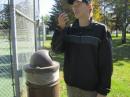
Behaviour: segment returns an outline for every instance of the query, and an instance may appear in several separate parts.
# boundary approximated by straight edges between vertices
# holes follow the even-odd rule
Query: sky
[[[55,1],[53,0],[40,0],[40,16],[50,15],[49,14],[49,13],[51,10],[51,9],[55,3]]]

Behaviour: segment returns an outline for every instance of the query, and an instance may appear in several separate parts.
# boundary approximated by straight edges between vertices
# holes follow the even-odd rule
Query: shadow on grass
[[[12,65],[14,64],[11,64],[11,57],[13,56],[9,55],[3,55],[1,56],[0,57],[0,77],[7,78],[11,78],[12,77],[12,73],[14,69],[13,69]],[[18,66],[20,69],[19,68],[18,72],[19,77],[22,77],[23,72],[22,74],[23,69],[22,71],[22,66],[25,65],[28,60],[27,57],[29,56],[30,58],[30,53],[19,53],[18,56],[18,62],[19,62]]]
[[[59,62],[60,62],[60,69],[63,70],[64,59],[64,55],[62,54],[55,54],[55,56],[53,56],[53,60],[55,60]]]
[[[5,67],[7,68],[1,68],[0,66],[0,78],[2,78],[11,79],[13,75],[12,72],[13,74],[11,67],[11,66],[6,67],[8,66]],[[23,70],[21,69],[20,71],[19,69],[17,73],[19,77],[22,77],[23,75]]]
[[[52,36],[48,36],[47,35],[46,40],[52,40]]]
[[[63,70],[64,56],[64,54],[56,54],[53,52],[51,52],[51,43],[52,37],[51,36],[47,36],[46,38],[46,42],[44,44],[44,49],[45,49],[49,50],[51,54],[52,60],[56,61],[60,63],[60,70]]]
[[[122,61],[129,62],[130,58],[130,37],[126,37],[129,39],[127,39],[127,43],[126,44],[122,44],[121,41],[121,36],[119,37],[113,37],[113,49],[112,47],[113,51],[113,62],[117,64],[114,64],[118,66],[122,66],[125,64],[117,61]],[[63,66],[63,59],[64,61],[63,54],[54,54],[53,56],[52,54],[52,59],[57,61],[60,62],[61,66],[61,70]],[[47,46],[44,48],[50,50],[50,45],[48,46]],[[48,37],[49,41],[51,41],[50,38],[51,40],[50,36],[49,39]],[[48,45],[49,42],[45,43]]]
[[[3,55],[1,56],[0,57],[0,77],[3,78],[1,77],[7,78],[11,78],[11,64],[10,66],[11,62],[10,55]]]
[[[10,59],[11,61],[10,56],[11,55],[3,55],[1,56],[0,57],[0,65],[3,64],[10,64]]]
[[[127,43],[126,44],[122,44],[121,41],[121,39],[113,39],[113,62],[116,63],[118,61],[122,61],[129,62],[130,58],[130,39],[127,39]],[[53,56],[53,59],[61,63],[61,69],[63,69],[63,63],[64,59],[63,54],[57,54]],[[114,65],[118,66],[122,66],[125,64],[123,63],[118,62],[118,63]]]
[[[130,39],[127,39],[127,43],[126,44],[122,44],[121,41],[121,39],[113,39],[113,62],[122,61],[126,61],[126,62],[130,60]],[[120,66],[125,65],[123,63],[119,63],[118,66]]]

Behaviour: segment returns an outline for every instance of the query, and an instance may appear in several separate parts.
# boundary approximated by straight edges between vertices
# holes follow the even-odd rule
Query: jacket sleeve
[[[111,84],[111,78],[113,69],[112,62],[112,53],[111,44],[107,36],[107,32],[105,27],[104,26],[103,37],[100,44],[99,51],[99,64],[98,66],[99,80],[97,92],[103,95],[108,95],[106,94],[110,92]]]
[[[54,32],[54,34],[52,38],[51,47],[52,51],[56,53],[63,53],[64,51],[65,46],[64,43],[64,34],[65,36],[64,30],[66,29],[63,30],[58,27],[57,27]]]

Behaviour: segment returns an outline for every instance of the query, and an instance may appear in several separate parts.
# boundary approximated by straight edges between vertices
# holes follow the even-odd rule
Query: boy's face
[[[87,17],[88,18],[90,14],[90,11],[89,4],[87,4],[83,2],[76,0],[73,2],[72,8],[76,18],[79,19],[83,17]]]

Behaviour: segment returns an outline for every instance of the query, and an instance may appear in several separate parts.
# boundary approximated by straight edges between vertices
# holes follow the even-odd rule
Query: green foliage
[[[49,21],[50,18],[47,14],[46,16],[42,16],[41,19],[42,23],[43,21],[45,25],[47,25]]]
[[[4,4],[1,10],[0,16],[1,14],[0,21],[0,29],[8,29],[9,27],[9,14],[10,14],[9,10],[9,6],[6,4]],[[0,5],[0,7],[1,7],[1,6]]]
[[[64,1],[66,0],[55,0],[56,3],[55,4],[53,7],[51,12],[49,13],[51,13],[50,17],[50,21],[48,22],[49,30],[52,31],[56,28],[57,24],[57,17],[58,17],[60,13],[64,12],[68,14],[70,20],[68,24],[72,23],[73,19],[74,21],[74,16],[72,15],[73,13],[71,9],[70,5],[69,5]]]
[[[0,27],[1,29],[5,29],[9,28],[9,21],[7,20],[2,20],[4,21],[0,21]]]
[[[103,17],[101,9],[100,1],[98,0],[93,0],[93,8],[94,6],[93,11],[93,16],[94,20],[98,21],[99,22],[103,21]]]
[[[121,31],[124,27],[123,23],[124,25],[126,17],[125,14],[125,0],[114,0],[114,2],[113,2],[115,6],[115,7],[116,21],[115,21],[117,25],[116,24],[117,28],[119,28]]]

